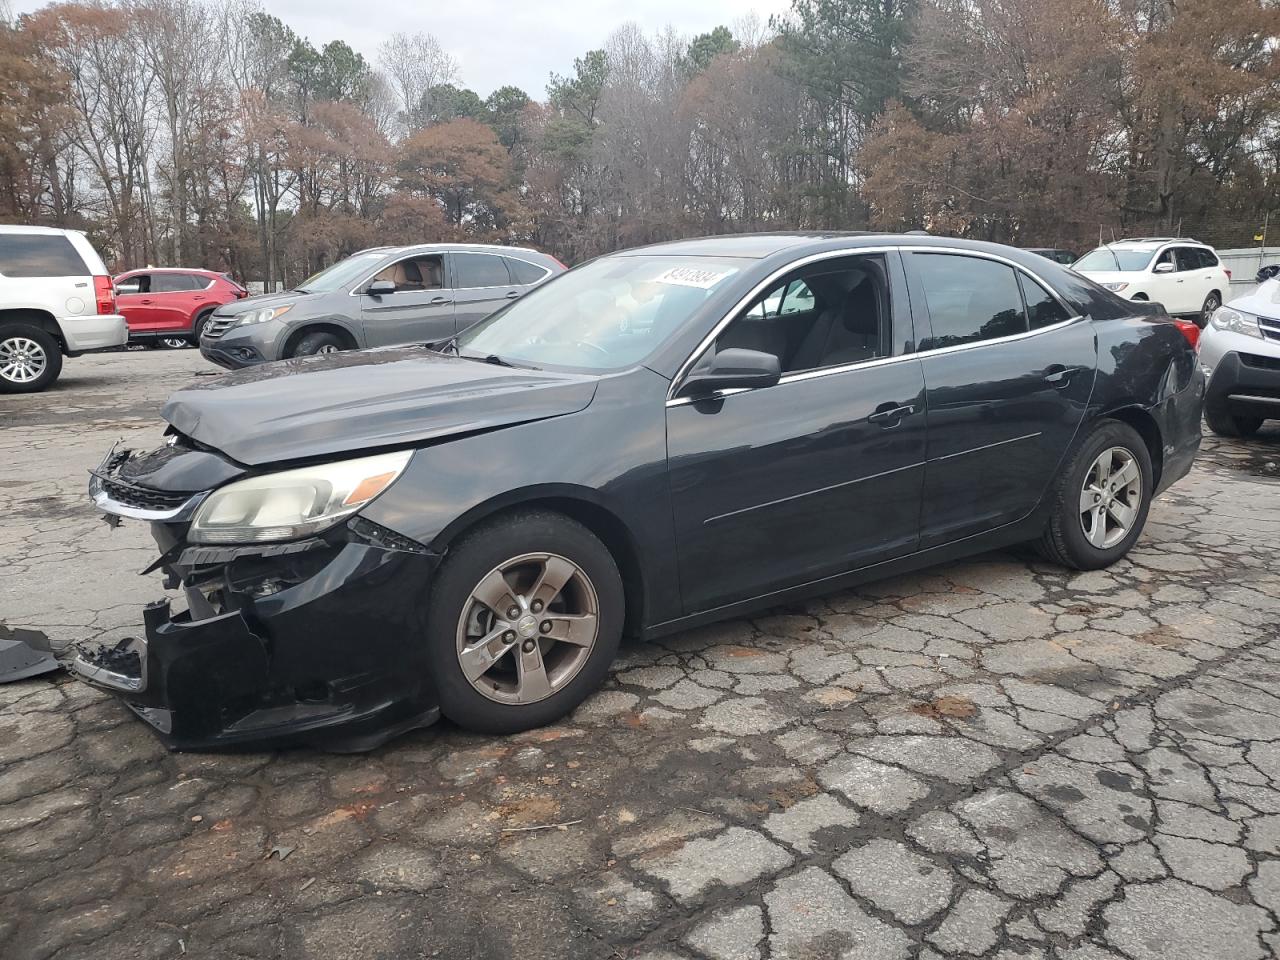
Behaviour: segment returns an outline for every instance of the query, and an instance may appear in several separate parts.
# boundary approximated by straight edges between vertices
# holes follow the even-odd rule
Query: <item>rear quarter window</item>
[[[504,258],[508,271],[516,284],[532,284],[538,282],[549,272],[545,269],[529,262],[515,258]]]
[[[0,234],[0,275],[15,278],[82,277],[90,275],[90,271],[77,251],[64,235],[20,234]]]

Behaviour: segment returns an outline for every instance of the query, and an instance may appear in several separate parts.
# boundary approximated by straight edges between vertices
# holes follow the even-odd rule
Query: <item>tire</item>
[[[0,326],[0,393],[27,393],[41,391],[55,382],[60,374],[63,358],[58,341],[45,330],[29,324],[19,323]]]
[[[317,354],[338,352],[347,349],[342,340],[332,333],[320,331],[305,334],[294,346],[288,357],[308,356]]]
[[[1248,437],[1256,434],[1264,422],[1263,418],[1238,416],[1225,412],[1218,412],[1205,409],[1205,419],[1211,429],[1216,435],[1226,438],[1237,438]]]
[[[190,339],[186,337],[161,337],[159,343],[167,349],[183,349],[190,346]]]
[[[1047,527],[1038,546],[1042,554],[1051,561],[1076,570],[1095,570],[1109,566],[1127,554],[1142,532],[1148,513],[1153,487],[1153,474],[1149,451],[1140,435],[1129,425],[1110,419],[1098,422],[1080,446],[1059,478],[1053,494]],[[1104,454],[1111,455],[1113,464],[1119,468],[1127,462],[1137,466],[1139,476],[1112,495],[1107,490],[1108,484],[1101,484],[1100,492],[1092,495],[1099,506],[1089,510],[1089,525],[1094,533],[1094,542],[1086,530],[1085,512],[1081,508],[1089,490],[1099,489],[1095,468]],[[1115,503],[1119,514],[1126,507],[1134,512],[1123,532],[1115,514],[1103,507],[1104,503]],[[1098,511],[1102,511],[1102,524],[1098,526]],[[1129,475],[1126,465],[1122,475]]]
[[[1215,291],[1209,293],[1203,304],[1199,315],[1196,319],[1196,323],[1202,330],[1206,328],[1213,313],[1223,304],[1220,295]]]
[[[190,345],[197,348],[199,347],[199,342],[202,331],[213,311],[211,310],[206,310],[196,317],[193,324],[191,337],[187,338]]]
[[[468,533],[451,547],[431,587],[427,617],[427,660],[444,715],[464,729],[487,734],[508,734],[541,726],[563,718],[602,684],[616,655],[625,619],[624,590],[616,563],[605,545],[585,527],[564,515],[542,510],[525,510],[496,517]],[[595,611],[593,643],[583,646],[584,630],[573,644],[542,634],[546,622],[574,612],[574,607]],[[567,564],[577,572],[539,610],[546,621],[534,615],[541,605],[531,589],[554,562],[562,572]],[[505,605],[520,616],[501,615],[474,595],[487,592],[506,599]],[[543,670],[537,683],[516,664],[524,656]],[[497,574],[501,577],[496,592],[482,589]],[[463,669],[464,651],[470,651],[471,679]],[[571,636],[581,627],[563,620]],[[481,637],[493,637],[488,644],[477,641]],[[488,654],[475,655],[487,646]]]

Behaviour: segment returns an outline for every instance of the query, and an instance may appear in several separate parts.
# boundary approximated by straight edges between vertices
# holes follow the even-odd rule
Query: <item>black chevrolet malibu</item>
[[[180,613],[163,600],[145,609],[145,636],[80,651],[70,666],[84,680],[118,694],[173,746],[191,748],[270,740],[362,749],[444,715],[470,730],[508,733],[557,720],[601,685],[624,632],[649,638],[785,601],[1027,540],[1068,568],[1097,569],[1121,559],[1140,535],[1153,496],[1187,473],[1199,444],[1203,383],[1194,354],[1195,326],[1147,314],[1045,258],[1002,246],[919,235],[740,235],[669,243],[603,257],[564,274],[445,343],[278,361],[179,391],[166,403],[167,444],[151,452],[113,451],[92,476],[91,497],[110,516],[149,520],[161,554],[153,566],[187,597]]]

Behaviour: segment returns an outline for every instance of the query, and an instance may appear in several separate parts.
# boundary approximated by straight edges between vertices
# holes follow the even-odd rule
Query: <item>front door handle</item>
[[[916,412],[915,404],[898,404],[891,403],[883,405],[867,417],[868,422],[875,423],[882,423],[888,426],[896,425],[903,417],[911,415]]]
[[[1045,381],[1056,386],[1061,386],[1067,384],[1072,375],[1080,371],[1082,368],[1078,366],[1067,366],[1055,364],[1048,367],[1043,378]]]
[[[440,305],[453,302],[447,298],[440,296],[432,298],[427,305]]]
[[[152,303],[152,299],[142,299],[140,302],[143,304],[148,304]]]
[[[518,298],[521,294],[517,291],[513,291],[506,294],[506,299],[514,299]]]

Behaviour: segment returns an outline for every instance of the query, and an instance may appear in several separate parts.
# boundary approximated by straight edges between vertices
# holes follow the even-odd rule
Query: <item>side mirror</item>
[[[781,375],[780,362],[777,356],[766,352],[740,348],[730,348],[718,351],[706,366],[694,367],[680,389],[678,397],[705,397],[721,390],[766,387],[774,385],[779,381]]]
[[[365,291],[366,294],[376,297],[394,293],[397,289],[394,281],[384,279],[376,280],[369,284]]]
[[[1161,274],[1175,272],[1175,265],[1166,261],[1156,264],[1153,270],[1154,273]]]

